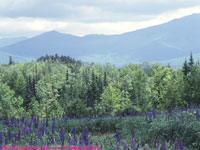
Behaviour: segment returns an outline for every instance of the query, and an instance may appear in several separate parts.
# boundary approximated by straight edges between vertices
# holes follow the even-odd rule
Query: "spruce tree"
[[[194,65],[194,60],[192,54],[192,52],[190,56],[189,66],[191,69]]]
[[[107,81],[107,74],[108,73],[104,72],[104,87],[108,86]]]
[[[187,61],[188,60],[185,60],[182,70],[183,73],[186,77],[189,72],[189,67]]]
[[[9,59],[9,65],[15,64],[14,63],[12,59],[12,56],[10,56]]]
[[[69,78],[69,73],[67,69],[66,76],[66,82],[67,82]]]

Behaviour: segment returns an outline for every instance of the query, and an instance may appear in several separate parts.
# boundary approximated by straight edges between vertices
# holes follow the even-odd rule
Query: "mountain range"
[[[179,67],[188,56],[192,53],[195,58],[198,59],[200,55],[200,14],[195,14],[177,19],[171,21],[163,24],[154,26],[147,28],[125,33],[121,34],[111,35],[88,35],[81,37],[68,34],[61,33],[54,31],[47,32],[31,38],[26,38],[13,42],[9,43],[5,45],[1,46],[1,38],[0,40],[0,63],[8,63],[7,60],[1,58],[10,55],[14,57],[13,59],[18,61],[23,62],[30,60],[34,60],[38,58],[47,54],[52,55],[56,54],[70,56],[77,59],[84,61],[102,63],[110,62],[117,66],[121,66],[128,63],[140,63],[148,61],[149,62],[154,63],[158,62],[164,65],[169,64],[174,67]]]

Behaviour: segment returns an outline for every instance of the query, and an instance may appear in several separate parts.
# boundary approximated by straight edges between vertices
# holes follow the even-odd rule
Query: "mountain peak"
[[[52,31],[48,31],[42,34],[63,34],[55,30],[50,30]]]
[[[39,58],[39,57],[47,54],[52,55],[56,53],[60,55],[64,55],[91,62],[110,62],[114,64],[124,64],[130,62],[141,62],[145,61],[154,62],[166,62],[179,58],[185,57],[190,54],[191,50],[195,55],[200,53],[200,42],[199,44],[200,32],[199,28],[200,24],[200,14],[192,14],[194,15],[187,16],[159,25],[135,31],[117,35],[102,35],[94,34],[81,37],[59,32],[54,30],[42,34],[37,36],[15,44],[0,48],[0,52],[1,51],[15,55],[27,57],[32,58]]]

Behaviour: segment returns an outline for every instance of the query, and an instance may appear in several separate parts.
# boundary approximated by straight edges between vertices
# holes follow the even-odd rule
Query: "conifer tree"
[[[9,65],[15,64],[14,63],[12,59],[12,56],[10,56],[9,59]]]
[[[66,83],[68,81],[69,77],[69,71],[67,69],[66,76]]]
[[[104,72],[104,87],[108,86],[107,81],[107,74],[108,73]]]
[[[186,77],[189,72],[189,67],[187,61],[188,60],[185,60],[182,70],[183,73]]]
[[[192,54],[191,52],[190,59],[189,63],[188,63],[190,68],[192,68],[194,65],[194,60]]]

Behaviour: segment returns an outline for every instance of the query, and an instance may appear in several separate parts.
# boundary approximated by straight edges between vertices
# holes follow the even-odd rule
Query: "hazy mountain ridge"
[[[15,55],[9,53],[5,53],[0,51],[0,63],[3,64],[8,64],[10,55],[14,61],[14,62],[23,63],[29,61],[35,60],[36,59],[24,57]]]
[[[130,62],[142,62],[146,61],[155,62],[166,62],[170,63],[172,59],[174,63],[177,58],[180,62],[180,58],[184,60],[185,56],[186,57],[192,52],[194,55],[200,53],[200,29],[199,31],[200,23],[200,14],[194,14],[182,18],[173,20],[167,23],[135,31],[122,34],[114,35],[88,35],[81,37],[68,34],[65,34],[54,31],[44,33],[35,37],[1,48],[0,47],[0,51],[20,56],[31,58],[37,58],[43,55],[49,54],[52,55],[56,53],[60,55],[68,55],[72,57],[77,58],[84,60],[104,63],[109,62],[116,64],[120,66]]]
[[[0,47],[3,47],[11,45],[25,40],[29,38],[23,37],[13,37],[11,38],[0,38]]]

